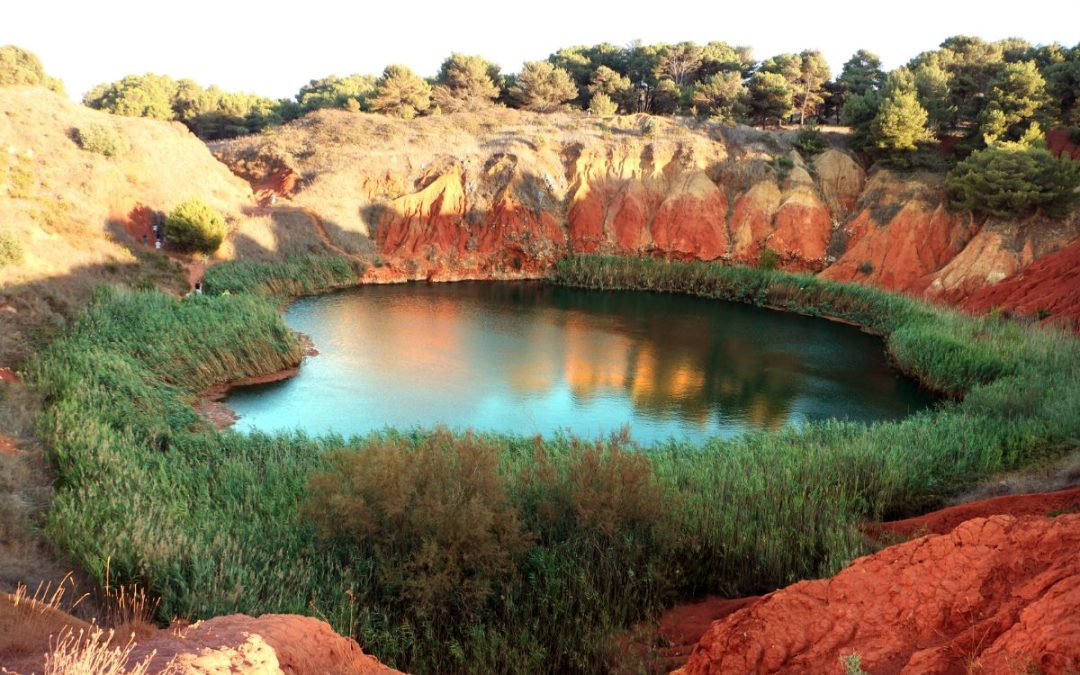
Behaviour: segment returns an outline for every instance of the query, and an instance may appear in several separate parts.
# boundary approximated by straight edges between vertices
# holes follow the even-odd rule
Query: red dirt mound
[[[977,290],[961,303],[961,308],[974,312],[984,312],[996,307],[1022,314],[1032,314],[1047,313],[1044,321],[1069,325],[1080,329],[1080,238],[1059,251],[1046,255],[1020,271],[996,284]]]
[[[0,381],[8,382],[17,384],[21,383],[19,377],[9,369],[4,367],[0,367]]]
[[[979,672],[984,674],[1028,672],[1059,673],[1080,669],[1080,614],[1075,611],[1080,595],[1080,514],[1054,518],[998,516],[968,520],[950,533],[919,538],[860,559],[831,579],[801,582],[768,595],[756,603],[712,625],[680,673],[690,675],[710,673],[843,673],[840,659],[858,652],[864,670],[875,675]]]

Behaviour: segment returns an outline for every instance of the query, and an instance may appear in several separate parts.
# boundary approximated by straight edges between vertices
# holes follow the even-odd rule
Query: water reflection
[[[531,434],[567,429],[590,437],[630,424],[633,436],[644,443],[674,437],[702,438],[835,417],[867,421],[900,417],[929,403],[914,385],[887,368],[880,341],[847,326],[697,298],[646,293],[600,293],[529,283],[374,286],[297,302],[286,315],[290,325],[312,336],[320,351],[292,381],[235,392],[228,401],[241,416],[240,428],[283,429],[298,427],[314,432],[361,433],[384,426],[444,425]]]

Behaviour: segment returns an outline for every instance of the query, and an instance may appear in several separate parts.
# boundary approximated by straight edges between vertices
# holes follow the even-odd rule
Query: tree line
[[[638,113],[685,115],[764,126],[842,124],[852,128],[850,146],[869,159],[902,168],[948,169],[960,160],[968,163],[954,169],[952,186],[962,202],[981,203],[981,195],[967,195],[986,170],[1001,165],[1005,174],[1030,174],[1040,187],[1067,201],[1074,185],[1073,167],[1052,162],[1041,136],[1044,128],[1069,127],[1080,142],[1080,46],[1037,45],[1015,38],[993,42],[970,36],[954,36],[890,72],[884,71],[879,57],[867,50],[858,50],[834,77],[821,52],[814,50],[779,54],[758,62],[750,48],[721,42],[574,46],[558,50],[543,61],[526,62],[518,73],[508,74],[481,56],[454,53],[443,61],[435,77],[424,79],[403,65],[390,65],[379,75],[329,76],[306,83],[292,98],[276,100],[252,94],[235,93],[157,74],[135,75],[97,86],[83,97],[85,105],[118,114],[179,121],[207,141],[257,132],[325,107],[370,112],[403,118],[482,109],[497,105],[540,112],[579,109],[598,115]],[[35,56],[15,47],[0,48],[0,84],[39,84],[62,90],[62,84],[45,74]],[[1026,182],[1015,189],[1030,193],[1034,188]]]

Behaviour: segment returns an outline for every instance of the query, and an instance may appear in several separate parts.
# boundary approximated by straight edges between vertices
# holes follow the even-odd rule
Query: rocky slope
[[[970,213],[949,211],[940,174],[897,175],[882,169],[869,176],[847,152],[832,148],[806,162],[791,146],[789,134],[639,116],[594,118],[494,110],[486,113],[451,115],[407,121],[325,110],[267,134],[214,145],[215,154],[239,174],[320,218],[334,246],[375,259],[384,276],[446,278],[536,275],[566,253],[596,252],[757,264],[767,249],[783,269],[821,273],[828,278],[872,285],[957,304],[1079,238],[1080,216],[1067,221],[979,222]],[[1041,319],[1070,320],[1080,308],[1070,296],[1043,311]],[[1067,137],[1053,137],[1060,152],[1070,153]]]
[[[813,673],[842,672],[841,659],[857,653],[864,671],[875,675],[945,673],[1067,673],[1080,668],[1080,616],[1074,610],[1080,599],[1080,563],[1074,553],[1080,545],[1080,514],[1055,517],[1002,515],[968,520],[948,534],[922,537],[856,561],[832,579],[801,582],[778,591],[710,626],[680,675],[732,673]]]

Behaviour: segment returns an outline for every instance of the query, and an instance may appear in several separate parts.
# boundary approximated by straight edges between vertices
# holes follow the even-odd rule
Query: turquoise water
[[[296,301],[284,315],[289,326],[310,336],[319,354],[305,360],[298,376],[282,382],[234,390],[226,401],[240,416],[236,429],[269,431],[299,429],[312,433],[360,434],[390,426],[402,429],[443,425],[456,429],[549,435],[563,431],[590,438],[629,427],[632,438],[645,444],[670,438],[695,440],[835,418],[868,422],[900,418],[933,403],[930,396],[889,366],[881,340],[849,326],[737,304],[685,296],[637,292],[599,292],[553,286],[537,282],[471,282],[458,284],[371,286]]]

